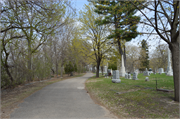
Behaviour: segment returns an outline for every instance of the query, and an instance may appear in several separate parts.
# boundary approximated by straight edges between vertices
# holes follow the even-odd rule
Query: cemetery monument
[[[164,73],[164,69],[163,68],[159,68],[158,72],[161,74],[162,73]]]
[[[166,75],[169,76],[173,76],[173,73],[171,63],[171,54],[169,48],[168,49],[168,63]]]
[[[126,71],[125,73],[124,60],[123,56],[122,54],[121,61],[121,65],[122,63],[120,71],[119,74],[120,72],[120,77],[125,77],[125,75]]]
[[[133,75],[133,79],[131,80],[138,80],[136,72],[134,72]]]
[[[147,67],[143,74],[145,76],[149,76],[149,70],[148,72]]]
[[[115,83],[120,83],[121,81],[119,75],[119,70],[113,70],[113,75],[112,82]]]

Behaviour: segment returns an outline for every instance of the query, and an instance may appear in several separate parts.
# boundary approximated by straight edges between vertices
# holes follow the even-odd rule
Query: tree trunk
[[[52,73],[53,71],[53,76],[54,75],[54,71],[52,65],[53,67],[53,62],[52,55],[53,57],[52,48],[52,38],[50,38],[50,78],[51,80]],[[52,70],[52,71],[51,71],[51,70]]]
[[[58,78],[58,62],[56,60],[56,74]]]
[[[63,76],[62,77],[63,72],[63,66],[61,64],[61,79]]]
[[[27,81],[31,81],[32,77],[31,76],[31,61],[32,63],[31,56],[31,42],[32,41],[28,40],[28,71],[29,69],[28,74],[29,74],[27,78]]]
[[[100,63],[98,59],[97,64],[97,66],[96,77],[99,77],[99,69]]]
[[[103,68],[103,66],[101,67],[102,75],[103,75],[104,66]]]
[[[179,92],[180,94],[179,89],[180,91],[179,84],[180,86],[179,77],[179,43],[175,42],[176,43],[172,43],[172,47],[171,44],[169,47],[171,51],[172,55],[172,60],[173,68],[173,72],[174,86],[174,97],[175,95],[174,100],[179,102],[180,101],[179,98]]]
[[[15,81],[14,80],[10,72],[7,64],[5,64],[4,67],[7,73],[10,78],[11,82]]]

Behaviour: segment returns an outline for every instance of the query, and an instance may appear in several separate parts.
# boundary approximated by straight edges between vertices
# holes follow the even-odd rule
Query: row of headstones
[[[115,70],[113,71],[113,75],[112,82],[115,83],[120,83],[121,82],[119,74],[119,70]],[[136,71],[135,73],[134,71],[132,80],[138,80],[137,75]],[[127,79],[131,79],[131,74],[125,74],[125,78]]]
[[[148,76],[154,72],[152,72],[148,71],[147,68],[146,69],[143,73],[144,76]],[[159,74],[165,73],[163,68],[159,68],[158,70]],[[170,71],[171,74],[169,75],[172,75],[172,73]],[[156,74],[156,72],[153,73]],[[166,73],[167,75],[167,72]]]

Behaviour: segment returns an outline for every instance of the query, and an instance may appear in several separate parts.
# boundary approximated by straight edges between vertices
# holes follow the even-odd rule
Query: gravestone
[[[121,81],[119,75],[119,70],[113,70],[113,75],[112,82],[115,83],[120,83]]]
[[[168,49],[168,64],[166,74],[168,76],[173,76],[173,73],[171,63],[171,54],[169,48]]]
[[[137,74],[138,76],[139,71],[137,68],[135,71]]]
[[[134,72],[133,75],[133,79],[131,80],[138,80],[136,72]]]
[[[159,68],[158,72],[161,74],[162,73],[164,73],[164,69],[163,68]]]
[[[143,74],[145,76],[149,76],[149,70],[148,72],[147,67]]]
[[[149,77],[147,77],[146,76],[145,81],[149,81]]]
[[[107,66],[104,66],[104,70],[103,73],[107,73]]]
[[[128,79],[128,74],[126,72],[125,77],[125,79]]]
[[[128,74],[128,79],[131,79],[131,74]]]

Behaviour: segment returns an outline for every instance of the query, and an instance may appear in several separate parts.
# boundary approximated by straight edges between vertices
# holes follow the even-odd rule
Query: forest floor
[[[173,91],[173,77],[171,76],[167,76],[164,74],[152,74],[149,76],[143,76],[143,74],[139,74],[138,76],[138,80],[126,79],[121,77],[121,83],[112,83],[111,78],[105,78],[102,74],[99,78],[93,77],[86,80],[86,88],[89,93],[94,100],[108,109],[112,113],[120,118],[122,117],[127,118],[179,118],[179,108],[180,104],[176,102],[173,100],[174,94],[174,92],[168,92],[156,91],[156,79],[157,81],[157,88],[163,89],[167,89]],[[149,81],[145,81],[145,77],[149,77]]]
[[[51,80],[45,80],[30,82],[27,84],[19,85],[12,89],[8,89],[4,90],[1,91],[1,117],[2,119],[9,118],[11,113],[18,107],[18,104],[22,103],[24,99],[37,91],[50,84],[58,82],[62,80],[68,79],[71,78],[83,76],[86,73],[80,73],[82,74],[75,73],[74,76],[63,75],[63,79],[55,77],[51,78]]]

